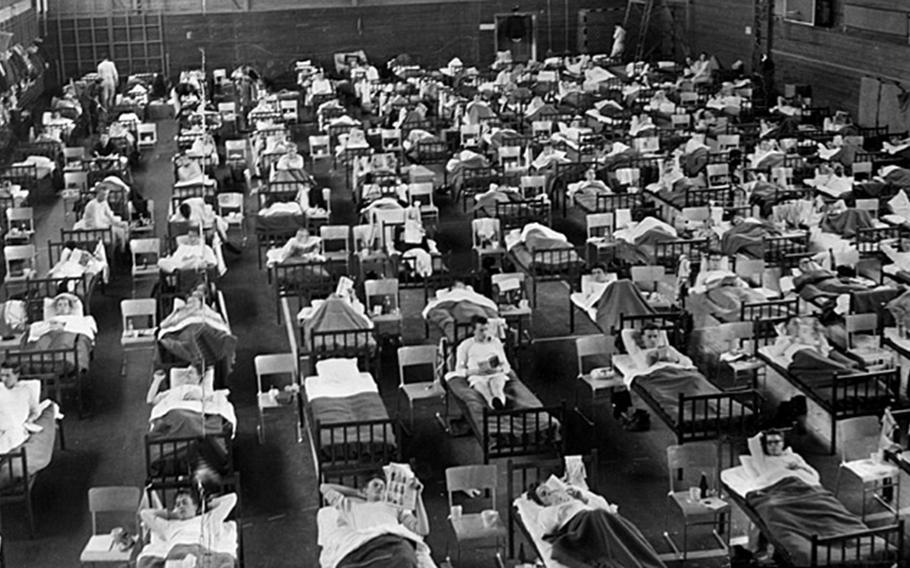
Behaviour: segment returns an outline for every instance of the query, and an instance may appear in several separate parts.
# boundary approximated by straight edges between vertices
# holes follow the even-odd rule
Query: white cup
[[[700,500],[701,496],[701,491],[700,487],[689,487],[689,500],[692,502],[696,502]]]
[[[870,460],[875,464],[881,464],[883,461],[883,452],[879,450],[880,451],[872,452],[870,455]]]
[[[461,519],[463,511],[463,507],[460,505],[456,505],[451,507],[450,513],[450,517],[453,521],[457,521]]]

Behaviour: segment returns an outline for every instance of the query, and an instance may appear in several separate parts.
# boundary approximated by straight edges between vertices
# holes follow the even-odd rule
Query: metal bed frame
[[[740,390],[720,391],[712,394],[689,396],[679,393],[677,415],[673,417],[661,407],[640,381],[632,381],[632,388],[648,405],[675,435],[678,444],[689,442],[712,440],[730,436],[744,436],[757,430],[759,425],[762,399],[753,382],[752,388]],[[626,329],[641,329],[647,325],[654,325],[659,329],[666,331],[671,344],[684,346],[685,336],[682,330],[686,312],[663,312],[649,315],[627,316],[621,313],[619,331]],[[715,409],[710,408],[714,403]]]
[[[500,220],[502,232],[506,232],[515,229],[520,229],[530,223],[538,223],[547,226],[551,225],[551,206],[550,202],[535,199],[527,200],[523,200],[495,203],[494,217]]]
[[[537,306],[538,296],[538,283],[550,281],[563,282],[571,290],[571,283],[578,279],[584,267],[584,250],[567,242],[564,247],[556,249],[533,250],[529,249],[531,256],[531,262],[527,266],[517,258],[512,251],[507,252],[507,256],[518,270],[525,273],[531,287],[531,299],[533,308]]]
[[[450,427],[452,398],[481,447],[484,465],[494,459],[520,457],[524,456],[537,458],[550,455],[564,456],[566,443],[565,422],[567,415],[565,401],[559,405],[547,406],[542,404],[538,407],[495,410],[484,407],[480,424],[477,423],[463,400],[453,394],[446,379],[442,379],[444,392],[445,408],[444,415],[437,414],[437,419],[447,432]],[[520,424],[523,432],[528,431],[529,425],[534,424],[533,434],[526,433],[517,439],[509,434],[510,444],[494,443],[492,432],[501,432],[508,431],[516,424]],[[455,350],[444,336],[440,342],[440,348],[445,357],[444,361],[447,368],[453,368]],[[509,380],[521,381],[516,375]]]
[[[274,288],[276,307],[276,315],[280,324],[281,320],[281,298],[298,298],[308,302],[313,300],[326,298],[334,292],[337,282],[336,276],[331,269],[332,261],[328,260],[282,263],[273,265],[270,270],[270,279]]]
[[[509,458],[507,462],[507,501],[509,509],[508,525],[509,557],[514,557],[515,532],[517,528],[526,541],[531,547],[538,559],[543,560],[542,555],[530,535],[526,525],[519,516],[513,502],[525,492],[532,483],[540,483],[546,481],[550,475],[564,470],[565,464],[563,459],[556,459],[515,462]],[[598,476],[598,449],[593,449],[589,454],[582,456],[582,461],[585,467],[589,491],[596,492],[596,487]]]
[[[759,302],[747,302],[740,305],[740,321],[744,322],[760,320],[786,320],[799,315],[799,297],[797,296],[792,298],[776,299]]]

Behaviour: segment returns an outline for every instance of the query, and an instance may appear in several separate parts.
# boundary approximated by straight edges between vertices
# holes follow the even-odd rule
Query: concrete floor
[[[91,418],[80,420],[71,411],[65,420],[68,450],[56,452],[53,462],[38,478],[33,494],[38,527],[36,539],[27,538],[22,507],[13,505],[3,507],[3,542],[8,566],[46,568],[75,565],[90,531],[86,492],[91,486],[144,483],[144,457],[141,443],[148,411],[144,403],[151,358],[130,353],[127,375],[120,376],[119,301],[131,295],[129,275],[120,272],[91,307],[100,328],[92,369],[96,410]],[[241,256],[226,254],[230,270],[220,283],[238,342],[237,364],[229,382],[239,421],[235,446],[242,482],[242,517],[245,566],[256,568],[315,566],[316,476],[309,443],[298,444],[292,418],[284,417],[268,421],[266,442],[260,446],[256,439],[255,377],[251,363],[255,355],[288,350],[284,329],[276,323],[272,290],[256,264],[255,238],[250,240]],[[584,452],[593,443],[599,450],[599,491],[639,527],[659,552],[672,556],[662,537],[666,524],[666,448],[675,441],[667,428],[656,419],[649,433],[626,433],[610,416],[607,405],[599,403],[594,436],[574,415],[567,426],[571,452]],[[456,555],[453,536],[448,526],[444,474],[445,467],[480,462],[480,449],[472,437],[451,438],[439,428],[432,416],[440,407],[429,403],[418,409],[416,430],[403,441],[406,456],[414,460],[423,482],[432,531],[428,541],[437,562]],[[540,304],[534,315],[535,344],[521,354],[523,378],[545,403],[575,402],[576,375],[574,345],[569,333],[566,288],[558,284],[544,284],[540,290]],[[174,121],[159,122],[159,144],[135,173],[136,182],[147,197],[155,200],[157,219],[164,220],[173,177],[170,157],[176,152]],[[443,249],[456,251],[452,268],[465,271],[470,265],[469,221],[459,208],[441,199],[442,219],[439,241]],[[350,192],[344,189],[344,175],[318,170],[317,179],[335,189],[333,224],[355,221]],[[793,440],[797,447],[822,474],[825,485],[832,488],[838,460],[808,438]],[[405,343],[423,342],[422,294],[404,294]],[[39,208],[37,244],[46,242],[63,222],[62,206],[57,203]],[[397,370],[393,355],[384,355],[379,384],[390,411],[396,410]],[[464,550],[457,567],[493,567],[490,551]],[[565,220],[556,215],[555,226],[578,242],[584,237],[581,216],[575,213]],[[707,553],[704,558],[689,559],[688,567],[728,565],[723,557]],[[734,514],[733,537],[742,536],[747,526],[740,514]],[[575,334],[596,333],[594,326],[580,320]],[[693,548],[711,546],[711,540],[702,535],[694,539]],[[503,490],[498,507],[504,519],[507,511]],[[516,548],[532,556],[527,545],[516,544]],[[297,138],[305,141],[307,132],[299,130]],[[157,228],[162,236],[166,228],[162,221]],[[257,199],[250,194],[248,204],[251,208]],[[504,484],[505,464],[499,463]]]

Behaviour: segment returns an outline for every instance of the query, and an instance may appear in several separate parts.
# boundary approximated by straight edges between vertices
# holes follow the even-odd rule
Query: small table
[[[757,375],[759,371],[765,368],[765,363],[759,359],[753,356],[749,356],[731,361],[724,361],[725,365],[730,369],[733,374],[734,388],[738,385],[740,375],[745,375],[753,382],[753,386],[757,381]]]

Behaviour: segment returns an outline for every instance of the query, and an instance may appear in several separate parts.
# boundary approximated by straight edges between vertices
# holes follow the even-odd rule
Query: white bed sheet
[[[740,465],[732,468],[726,469],[721,471],[721,480],[729,489],[741,497],[745,497],[749,492],[760,489],[755,477],[751,476],[744,466]]]
[[[513,501],[516,512],[531,538],[538,554],[541,560],[546,568],[565,568],[565,565],[557,561],[552,558],[552,544],[544,539],[544,530],[537,520],[541,506],[528,499],[524,494]]]
[[[361,372],[355,377],[331,377],[309,376],[304,379],[304,389],[308,400],[313,400],[320,397],[333,398],[342,398],[369,392],[378,393],[378,387],[370,372]]]
[[[358,534],[351,531],[338,531],[338,510],[333,507],[321,507],[317,513],[317,546],[321,547],[320,564],[321,568],[332,568],[346,555],[355,550],[368,541],[387,532],[409,537],[402,526],[400,530],[384,530],[380,528],[367,531],[363,531]],[[417,555],[420,568],[438,568],[431,558],[429,548],[421,541],[417,549]],[[327,545],[331,545],[331,549],[326,549]]]

